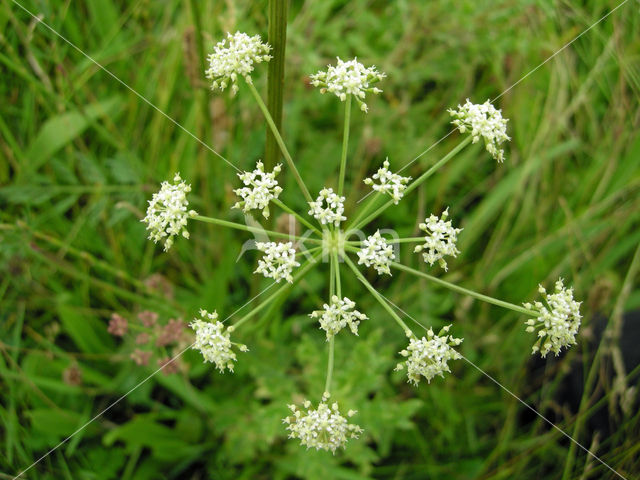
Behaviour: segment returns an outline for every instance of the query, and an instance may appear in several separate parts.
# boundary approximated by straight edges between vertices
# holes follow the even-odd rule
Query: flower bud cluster
[[[511,140],[506,133],[506,129],[508,120],[502,117],[501,110],[497,110],[488,100],[483,104],[472,104],[468,98],[464,105],[459,105],[457,110],[451,109],[447,110],[454,119],[452,123],[463,133],[470,131],[473,143],[479,142],[480,137],[484,138],[486,150],[499,162],[503,162],[504,158],[504,151],[499,147],[503,142]]]
[[[341,330],[348,325],[353,334],[358,335],[358,326],[360,322],[368,318],[366,315],[354,309],[356,304],[345,296],[342,300],[337,295],[333,295],[329,304],[323,304],[324,310],[316,311],[308,315],[312,318],[319,319],[320,328],[325,330],[327,342]]]
[[[325,188],[320,191],[315,202],[309,202],[310,209],[308,213],[321,222],[322,225],[331,224],[338,227],[341,222],[346,220],[346,218],[343,214],[345,197],[337,195],[332,188]]]
[[[406,363],[408,381],[417,386],[420,381],[422,376],[426,378],[428,383],[437,375],[444,377],[444,372],[450,372],[447,361],[462,358],[460,354],[451,347],[461,345],[463,340],[449,335],[442,335],[449,331],[450,325],[442,328],[438,335],[434,334],[433,330],[430,328],[427,333],[427,337],[420,339],[411,336],[409,346],[399,353],[406,358],[405,365]],[[396,366],[396,370],[401,370],[406,366],[400,363]]]
[[[367,68],[355,59],[345,62],[338,58],[336,66],[328,65],[327,71],[322,71],[310,76],[312,85],[320,88],[321,93],[329,92],[335,94],[341,101],[345,101],[348,95],[352,95],[358,102],[362,111],[367,112],[369,107],[363,102],[366,93],[380,94],[383,91],[371,85],[383,79],[387,75],[377,71],[375,67],[371,67]]]
[[[362,243],[362,247],[357,253],[359,259],[357,264],[363,264],[368,267],[373,266],[379,275],[386,274],[391,275],[390,266],[391,262],[396,259],[393,252],[393,248],[380,234],[379,229],[375,234],[366,238]]]
[[[156,243],[164,239],[164,251],[169,250],[174,242],[173,237],[179,234],[188,239],[190,234],[186,229],[188,218],[196,216],[197,212],[187,209],[188,203],[186,196],[191,190],[191,186],[187,184],[181,179],[180,174],[176,172],[172,185],[167,181],[162,182],[160,191],[154,194],[149,202],[146,214],[142,222],[146,223],[150,239]]]
[[[232,348],[235,344],[240,352],[245,352],[249,350],[245,345],[232,343],[230,339],[230,335],[235,327],[231,326],[225,329],[224,325],[218,320],[218,316],[216,312],[210,313],[202,309],[200,311],[200,318],[196,318],[188,325],[196,332],[196,338],[192,348],[199,350],[203,356],[205,362],[213,362],[221,373],[226,369],[233,372],[236,355]]]
[[[407,184],[411,179],[411,177],[403,177],[389,170],[390,165],[387,158],[383,163],[383,167],[379,169],[373,176],[365,179],[364,183],[371,186],[374,190],[384,194],[388,194],[392,197],[394,204],[398,204],[403,195],[406,188]],[[375,183],[376,179],[379,183]]]
[[[262,210],[262,214],[266,218],[270,216],[269,207],[269,202],[274,199],[277,199],[282,190],[275,178],[281,171],[281,165],[277,165],[271,173],[265,173],[263,163],[258,160],[255,171],[249,172],[244,172],[237,175],[245,185],[245,187],[233,190],[235,194],[243,198],[243,201],[235,203],[233,208],[240,208],[246,213],[254,209]]]
[[[532,333],[537,330],[538,339],[532,349],[532,353],[540,352],[541,356],[545,357],[551,351],[558,355],[563,347],[567,348],[577,343],[575,338],[581,324],[580,303],[574,300],[572,288],[565,289],[562,278],[555,283],[555,293],[549,294],[543,286],[539,285],[539,291],[545,300],[546,305],[539,301],[524,304],[525,308],[530,309],[534,308],[540,312],[540,316],[526,321],[526,331]]]
[[[301,266],[296,260],[296,251],[293,247],[292,242],[281,243],[275,242],[257,242],[255,247],[266,255],[258,262],[258,267],[254,273],[260,273],[268,278],[272,278],[278,283],[283,279],[292,284],[293,279],[291,274],[294,267]]]
[[[223,92],[230,83],[232,94],[238,93],[237,79],[243,76],[248,83],[252,82],[250,75],[254,68],[254,63],[267,62],[272,58],[269,54],[271,47],[267,44],[262,42],[259,34],[251,37],[241,31],[234,34],[228,33],[227,38],[219,42],[214,48],[214,52],[206,57],[210,67],[205,71],[206,78],[212,81],[212,90],[218,89]]]
[[[448,213],[448,207],[442,214],[440,218],[432,214],[429,218],[425,219],[425,223],[419,224],[419,228],[427,234],[424,238],[425,244],[414,247],[414,253],[422,252],[423,257],[425,262],[433,265],[437,261],[444,270],[447,271],[447,264],[443,257],[450,256],[456,257],[459,251],[456,247],[457,239],[457,235],[463,229],[453,228],[451,221],[447,221]]]
[[[330,407],[328,403],[329,394],[325,393],[316,410],[311,408],[312,404],[307,399],[303,403],[303,409],[299,409],[296,405],[292,404],[288,406],[294,415],[286,417],[283,421],[287,426],[289,433],[289,438],[296,438],[300,440],[301,445],[319,450],[325,450],[335,453],[337,449],[345,447],[349,438],[357,438],[364,431],[357,425],[348,423],[348,419],[341,415],[338,404],[334,402]],[[350,410],[346,417],[352,417],[358,411]]]

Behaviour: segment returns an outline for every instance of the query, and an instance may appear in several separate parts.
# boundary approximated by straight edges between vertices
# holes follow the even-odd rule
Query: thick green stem
[[[354,273],[358,279],[362,282],[369,291],[398,324],[402,328],[405,333],[410,333],[411,330],[402,320],[388,303],[375,289],[364,277],[361,273],[349,258],[345,254],[344,260]]]
[[[292,288],[313,266],[317,265],[317,260],[320,255],[315,255],[312,259],[308,260],[296,273],[293,277],[293,280],[291,284],[286,283],[277,290],[261,303],[245,315],[233,325],[236,329],[252,317],[264,309],[270,303],[288,289]]]
[[[348,94],[345,103],[345,112],[343,134],[343,138],[341,158],[339,175],[338,194],[340,197],[344,189],[344,182],[345,178],[347,154],[349,138],[351,107],[351,94]]]
[[[321,231],[314,226],[307,220],[299,214],[284,204],[284,203],[277,199],[273,199],[272,202],[273,203],[288,213],[294,216],[304,225],[311,230],[315,232],[320,235],[322,235]]]
[[[335,262],[335,266],[334,268],[335,272],[336,284],[336,295],[341,299],[342,299],[341,288],[340,267],[339,262],[338,255],[337,251],[333,251],[333,261]]]
[[[537,311],[527,309],[527,308],[487,296],[479,293],[456,285],[407,266],[395,262],[391,262],[392,267],[426,279],[432,282],[454,291],[470,296],[479,300],[521,313],[529,316],[536,317],[540,315]]]
[[[308,241],[314,243],[321,243],[321,239],[306,238],[286,233],[278,232],[264,229],[260,227],[253,227],[215,218],[197,215],[192,219],[196,220],[221,226],[245,231],[255,233],[263,233],[275,237],[288,239],[290,240],[295,239],[303,242]]]
[[[267,108],[252,82],[246,82],[266,120],[272,133],[275,138],[286,161],[293,174],[295,179],[299,186],[308,203],[313,201],[313,200],[296,167],[291,156],[286,147],[277,127],[274,122]]]
[[[268,109],[274,121],[275,126],[280,130],[282,125],[285,53],[286,45],[288,0],[269,0],[268,41],[272,48],[271,53],[272,57],[268,65],[267,103]],[[272,132],[266,131],[265,164],[269,170],[273,169],[278,162],[279,152],[277,141]]]
[[[404,193],[405,196],[414,190],[439,169],[447,163],[458,153],[471,142],[472,138],[469,136],[460,143],[452,150],[435,164],[419,177],[408,185]],[[394,204],[394,200],[389,200],[370,215],[351,228],[354,229],[359,229],[371,222],[389,207]]]
[[[327,374],[324,392],[330,393],[334,364],[334,336],[332,336],[329,341],[329,349],[327,370]]]

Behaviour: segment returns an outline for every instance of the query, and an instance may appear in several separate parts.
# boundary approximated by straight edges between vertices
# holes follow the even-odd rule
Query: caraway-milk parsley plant
[[[269,241],[256,242],[255,246],[261,255],[254,273],[273,280],[276,288],[240,319],[226,326],[215,311],[200,310],[189,325],[196,335],[192,347],[202,353],[202,359],[220,372],[232,371],[245,355],[251,355],[251,344],[245,345],[235,341],[236,332],[271,304],[286,294],[289,285],[297,282],[313,269],[320,268],[327,273],[325,287],[316,294],[325,300],[322,309],[307,313],[317,324],[318,334],[326,338],[328,358],[322,396],[289,405],[290,414],[283,419],[283,432],[305,447],[335,452],[365,433],[368,425],[357,425],[357,409],[343,409],[333,380],[336,337],[348,335],[358,336],[361,322],[384,322],[384,318],[371,319],[343,289],[344,276],[353,275],[382,308],[406,337],[406,347],[398,353],[396,370],[404,372],[407,382],[418,388],[435,388],[427,385],[451,372],[451,363],[464,357],[458,351],[463,339],[457,336],[455,323],[437,330],[415,319],[409,326],[401,306],[394,304],[368,278],[374,271],[376,276],[389,277],[400,271],[485,302],[515,311],[524,317],[522,331],[533,335],[532,352],[544,357],[550,352],[556,354],[576,343],[576,335],[580,326],[580,305],[562,279],[557,280],[553,294],[540,285],[541,300],[517,304],[485,295],[443,280],[437,274],[454,268],[449,264],[460,252],[457,246],[460,220],[450,213],[449,208],[430,213],[418,227],[422,235],[415,237],[390,236],[394,225],[373,229],[369,225],[384,212],[410,195],[470,144],[481,142],[500,168],[506,168],[504,146],[510,139],[507,133],[507,119],[488,101],[477,104],[468,99],[463,104],[449,110],[453,124],[461,135],[459,144],[415,179],[392,172],[392,162],[387,158],[376,172],[363,182],[372,189],[365,202],[355,202],[353,212],[346,209],[345,186],[350,125],[353,105],[357,114],[366,115],[371,97],[382,92],[379,86],[386,75],[373,66],[366,66],[356,58],[347,61],[341,60],[310,76],[310,83],[324,94],[333,94],[344,111],[343,140],[340,158],[334,159],[339,181],[313,193],[308,189],[251,76],[257,65],[270,60],[270,46],[257,37],[238,32],[220,41],[209,56],[206,76],[214,93],[229,91],[236,96],[242,89],[254,98],[277,142],[285,162],[268,171],[259,159],[253,171],[240,172],[234,208],[256,218],[247,225],[205,215],[190,208],[188,197],[192,187],[177,173],[173,173],[173,182],[165,181],[149,203],[145,222],[151,239],[169,250],[177,237],[189,238],[188,222],[197,221],[256,234]],[[294,217],[305,230],[302,234],[265,229],[255,219],[267,219],[275,209]],[[280,200],[282,175],[292,175],[308,208],[298,212]],[[398,245],[415,244],[413,250],[432,272],[426,273],[400,263]]]

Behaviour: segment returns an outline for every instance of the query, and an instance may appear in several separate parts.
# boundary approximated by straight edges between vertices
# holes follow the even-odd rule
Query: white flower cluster
[[[327,342],[341,330],[348,325],[353,334],[358,335],[358,326],[360,322],[368,318],[366,315],[354,309],[355,303],[345,296],[342,300],[337,295],[333,295],[329,304],[323,304],[324,310],[316,311],[308,315],[312,318],[319,318],[320,328],[325,330]]]
[[[321,93],[329,92],[334,94],[339,97],[341,101],[345,101],[348,95],[352,95],[358,102],[362,111],[367,112],[368,110],[367,106],[363,101],[366,93],[370,92],[377,95],[383,91],[371,85],[383,79],[387,74],[377,71],[375,67],[371,67],[367,68],[355,59],[345,62],[338,58],[336,66],[328,65],[327,71],[322,71],[310,76],[312,85],[320,88]]]
[[[176,173],[172,184],[167,181],[162,182],[160,191],[154,194],[149,202],[146,214],[142,222],[146,223],[149,231],[149,238],[156,243],[164,238],[164,251],[169,250],[173,244],[175,235],[181,234],[184,238],[189,238],[189,233],[186,229],[188,218],[196,216],[198,212],[188,209],[187,193],[191,191],[191,187],[182,180],[179,173]]]
[[[243,198],[243,202],[237,202],[232,208],[241,208],[245,213],[255,209],[262,210],[263,217],[268,218],[270,214],[269,209],[269,202],[274,199],[277,199],[282,190],[275,178],[281,171],[281,165],[277,165],[271,173],[265,173],[263,163],[258,160],[255,171],[249,172],[244,172],[237,174],[245,186],[239,189],[235,189],[234,193]]]
[[[537,301],[532,305],[528,302],[523,305],[528,309],[536,309],[540,312],[540,316],[526,322],[526,331],[531,333],[538,329],[538,340],[532,349],[532,353],[539,351],[543,358],[552,350],[557,356],[563,347],[567,348],[577,343],[575,339],[581,323],[581,317],[579,309],[581,302],[574,301],[572,288],[565,289],[562,278],[555,283],[555,293],[549,295],[543,286],[539,285],[539,290],[547,304]]]
[[[405,362],[407,369],[408,382],[412,383],[417,386],[423,376],[427,379],[428,383],[437,375],[444,377],[444,372],[450,372],[447,362],[453,360],[462,358],[460,354],[451,347],[461,345],[463,340],[452,336],[442,334],[448,332],[450,325],[443,328],[436,336],[430,327],[426,338],[418,339],[414,337],[410,337],[410,343],[406,350],[399,352],[402,356],[407,357]],[[396,366],[396,370],[402,370],[405,366],[401,362]]]
[[[398,204],[403,195],[406,188],[406,184],[411,180],[411,177],[403,177],[390,171],[389,168],[390,164],[387,158],[383,163],[383,167],[379,169],[373,176],[364,180],[364,183],[371,186],[375,190],[382,193],[391,195],[395,205]],[[375,183],[375,179],[379,181],[379,183]]]
[[[296,251],[293,247],[292,242],[281,243],[275,242],[256,242],[256,248],[266,254],[258,263],[258,267],[254,273],[260,273],[268,278],[272,278],[278,283],[283,279],[292,284],[293,280],[291,273],[294,267],[301,266],[296,260]]]
[[[262,42],[259,34],[251,37],[241,31],[234,34],[228,33],[226,38],[214,46],[214,53],[208,55],[209,68],[205,72],[207,79],[212,80],[212,89],[223,91],[231,82],[231,89],[234,96],[238,89],[237,80],[239,76],[244,77],[248,84],[252,82],[250,75],[254,68],[254,63],[260,63],[272,59],[269,54],[271,47],[267,44]]]
[[[357,264],[363,264],[368,267],[373,266],[379,275],[386,274],[391,275],[389,265],[395,258],[393,251],[393,247],[381,236],[379,230],[373,235],[366,238],[362,243],[362,247],[357,253],[359,259]]]
[[[248,351],[247,346],[240,344],[234,344],[230,339],[230,335],[233,330],[233,325],[227,328],[218,320],[218,316],[216,312],[210,313],[205,310],[201,309],[199,313],[201,318],[196,318],[188,325],[196,332],[196,339],[192,348],[199,350],[202,354],[205,362],[210,362],[214,363],[220,372],[224,372],[225,368],[232,372],[234,368],[233,362],[236,361],[236,356],[232,349],[232,345],[236,345],[239,351],[244,352]]]
[[[444,258],[447,255],[455,257],[460,253],[456,247],[457,235],[463,229],[453,228],[450,220],[446,221],[448,214],[448,207],[442,214],[440,218],[432,214],[424,223],[419,224],[419,228],[427,234],[424,238],[425,244],[414,247],[414,253],[422,252],[424,261],[432,265],[437,261],[444,270],[447,271],[447,264]]]
[[[310,209],[308,213],[319,221],[324,225],[333,223],[336,227],[347,218],[343,215],[345,197],[337,195],[332,188],[325,188],[320,191],[315,202],[309,202]]]
[[[294,404],[288,405],[294,415],[284,418],[283,422],[288,425],[289,438],[298,438],[302,445],[308,448],[315,448],[334,452],[339,448],[344,448],[349,438],[356,438],[364,431],[357,425],[348,423],[347,419],[340,414],[338,404],[334,402],[330,407],[328,404],[329,394],[325,393],[317,409],[311,409],[312,403],[306,399],[303,403],[305,411],[300,409]],[[346,417],[352,417],[358,411],[350,410]]]
[[[468,98],[463,106],[459,105],[457,110],[449,109],[448,111],[455,119],[451,122],[458,128],[461,133],[465,133],[469,129],[474,143],[478,142],[481,136],[484,138],[486,149],[498,162],[503,162],[504,158],[504,151],[499,147],[505,141],[511,140],[506,133],[506,129],[508,120],[502,117],[501,110],[497,110],[488,100],[483,104],[472,104]]]

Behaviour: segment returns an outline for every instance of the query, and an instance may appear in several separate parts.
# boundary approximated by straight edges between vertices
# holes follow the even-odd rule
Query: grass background
[[[203,214],[240,221],[239,213],[231,211],[237,179],[232,169],[8,0],[0,5],[0,183],[0,275],[1,473],[9,479],[154,371],[155,365],[140,368],[129,359],[135,343],[112,338],[105,329],[113,311],[132,319],[142,308],[157,311],[164,322],[171,317],[191,318],[200,306],[228,316],[269,283],[254,275],[254,252],[235,260],[247,235],[193,222],[190,241],[179,240],[168,254],[147,241],[142,218],[148,197],[176,170],[193,185],[193,207]],[[533,363],[522,317],[397,274],[376,281],[376,287],[426,325],[454,324],[453,332],[464,339],[462,353],[630,479],[639,473],[639,419],[627,387],[637,382],[636,371],[620,369],[617,341],[625,313],[640,308],[640,292],[635,286],[640,236],[640,78],[639,5],[632,0],[499,99],[497,105],[510,120],[506,163],[498,166],[479,145],[468,149],[370,228],[393,226],[402,234],[415,235],[417,222],[448,205],[453,219],[463,227],[459,255],[444,278],[515,303],[535,298],[537,285],[565,277],[583,302],[584,321],[578,345],[557,360]],[[405,341],[401,332],[355,279],[345,279],[345,294],[355,299],[372,320],[362,324],[360,337],[336,339],[335,397],[347,408],[357,408],[365,434],[338,455],[310,452],[287,439],[281,421],[288,403],[321,396],[326,360],[325,339],[305,314],[320,306],[327,293],[326,269],[319,268],[239,335],[252,351],[240,358],[235,375],[219,375],[187,351],[177,375],[158,374],[23,476],[37,479],[278,478],[561,478],[614,478],[611,472],[575,447],[469,364],[457,361],[450,376],[415,389],[391,369]],[[376,1],[295,1],[290,4],[285,83],[284,138],[312,192],[336,183],[343,111],[337,100],[311,89],[305,77],[335,59],[354,57],[387,73],[381,97],[370,99],[368,116],[354,112],[347,183],[351,203],[367,192],[361,180],[388,156],[393,167],[403,166],[451,130],[446,109],[469,98],[478,103],[498,95],[619,3],[608,1]],[[205,52],[228,30],[267,34],[267,1],[25,1],[21,3],[154,104],[244,170],[263,156],[265,131],[261,115],[245,88],[235,97],[210,93],[201,73],[200,41]],[[415,177],[458,143],[460,135],[453,134],[406,170]],[[299,210],[305,207],[291,177],[281,173],[284,202]],[[596,355],[598,318],[615,336]],[[591,427],[598,405],[610,413],[601,429]],[[567,384],[577,385],[579,405],[561,395]],[[258,68],[254,78],[260,90],[266,92],[266,68]],[[165,291],[149,288],[146,278],[161,274]],[[419,257],[403,249],[402,262],[419,267]],[[70,369],[80,374],[80,381],[69,381]]]

